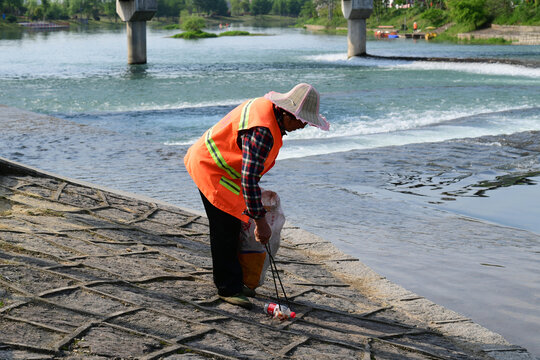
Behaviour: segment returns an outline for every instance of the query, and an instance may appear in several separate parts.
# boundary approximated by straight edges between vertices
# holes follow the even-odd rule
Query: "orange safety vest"
[[[189,148],[184,159],[184,163],[188,172],[201,192],[217,208],[246,222],[250,219],[243,213],[246,209],[241,183],[242,157],[242,150],[237,141],[240,131],[250,129],[254,127],[267,127],[271,132],[274,143],[265,162],[261,176],[273,167],[277,156],[282,145],[282,137],[280,129],[273,111],[273,103],[265,98],[257,98],[248,100],[234,109],[209,130]]]

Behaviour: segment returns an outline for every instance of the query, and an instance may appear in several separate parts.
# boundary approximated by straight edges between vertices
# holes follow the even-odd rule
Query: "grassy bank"
[[[203,31],[203,29],[209,29],[208,19],[200,16],[182,16],[180,19],[179,24],[170,24],[162,27],[168,29],[173,29],[180,28],[185,31],[183,32],[172,36],[172,38],[196,39],[210,38],[228,36],[251,36],[262,35],[260,34],[252,34],[246,31],[233,30],[221,32],[217,34]],[[226,30],[232,24],[228,22],[220,22],[218,23],[219,29],[223,29],[224,24]],[[258,25],[261,26],[262,16],[259,20]],[[213,19],[215,24],[217,19]]]
[[[231,24],[248,26],[267,27],[283,27],[294,26],[297,24],[298,18],[274,15],[264,15],[258,16],[247,15],[243,16],[232,16],[228,17],[218,16],[204,17],[207,27],[217,27],[220,25]],[[177,16],[173,18],[154,18],[148,23],[149,25],[157,28],[178,29],[180,28],[180,20]]]
[[[18,24],[14,23],[10,23],[6,21],[0,21],[0,31],[12,31],[17,30],[21,27]]]
[[[217,34],[200,31],[188,31],[170,36],[173,38],[194,39],[211,38],[221,37],[240,36],[264,36],[264,34],[253,34],[246,31],[228,31]]]
[[[63,24],[69,24],[70,28],[88,27],[95,28],[125,26],[123,21],[121,21],[118,17],[116,18],[101,17],[100,20],[88,19],[78,19],[56,20],[39,20],[45,22]],[[33,22],[25,17],[18,17],[16,22],[12,22],[4,21],[0,20],[0,30],[22,30],[25,28],[17,23],[26,22]]]

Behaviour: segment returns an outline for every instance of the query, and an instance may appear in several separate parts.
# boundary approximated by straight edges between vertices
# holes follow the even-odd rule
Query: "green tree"
[[[27,10],[26,9],[23,5],[23,0],[5,0],[4,3],[4,9],[7,13],[12,14],[18,15],[25,12]]]
[[[388,9],[389,1],[390,0],[374,0],[373,3],[373,16],[374,14],[377,21],[378,22],[380,22],[382,17],[388,12],[389,8]],[[421,2],[418,2],[418,6],[425,3]]]
[[[202,13],[207,13],[210,11],[212,4],[212,0],[192,0],[192,2],[197,12]]]
[[[317,18],[318,16],[314,3],[310,0],[306,1],[305,1],[302,7],[299,15],[303,18],[308,19],[313,18]]]
[[[57,19],[65,20],[69,18],[68,14],[67,13],[67,9],[63,7],[60,3],[56,2],[52,2],[44,13],[44,17],[47,19],[52,20],[59,20]]]
[[[229,11],[228,6],[225,0],[216,0],[214,5],[213,10],[217,15],[225,16],[229,15]]]
[[[115,23],[118,19],[118,16],[116,12],[116,2],[113,0],[108,0],[110,1],[105,1],[103,4],[103,12],[107,17],[116,19],[115,20]]]
[[[523,1],[518,5],[514,8],[512,14],[503,20],[503,23],[521,25],[533,25],[540,24],[540,8],[538,5],[538,0],[534,1],[531,0],[527,1]]]
[[[500,17],[507,17],[512,14],[513,8],[513,4],[511,0],[486,0],[485,5],[486,14],[490,21]]]
[[[476,29],[485,23],[487,19],[485,8],[485,0],[449,0],[447,4],[450,10],[452,18],[459,24],[471,27],[472,29]]]
[[[231,13],[234,17],[235,16],[243,15],[244,12],[241,0],[231,0]]]
[[[181,27],[184,31],[188,31],[199,32],[206,26],[206,22],[204,18],[197,16],[191,16],[186,19],[182,21]]]
[[[225,0],[191,0],[197,12],[202,13],[211,14],[228,15],[228,8],[227,4]]]
[[[70,12],[69,10],[70,15],[79,15],[88,19],[92,17],[96,18],[99,12],[98,0],[71,0],[70,3]]]
[[[287,11],[286,15],[292,16],[295,17],[299,16],[303,4],[301,0],[286,0],[286,7]]]
[[[423,12],[420,16],[421,18],[427,21],[427,23],[431,26],[437,27],[441,26],[446,23],[447,19],[447,13],[444,11],[440,9],[436,8],[431,8]]]
[[[243,8],[244,13],[249,13],[249,12],[251,9],[251,5],[250,0],[241,0],[241,4]]]
[[[282,15],[286,15],[287,9],[287,1],[285,0],[274,0],[271,12],[274,14],[284,16]]]
[[[272,7],[272,4],[270,0],[252,0],[251,5],[251,13],[256,16],[258,15],[262,15],[267,14],[269,13]]]
[[[26,15],[29,19],[34,20],[36,20],[43,17],[43,13],[40,6],[38,5],[36,0],[29,0],[27,4],[27,8]]]
[[[314,0],[315,4],[318,8],[323,8],[327,9],[328,13],[328,18],[329,22],[331,22],[333,18],[334,10],[336,6],[336,0]]]
[[[45,13],[46,15],[48,11],[50,6],[49,0],[41,0],[41,5],[43,12],[45,18]]]
[[[186,1],[182,0],[158,0],[158,6],[156,14],[156,17],[167,17],[171,18],[176,17],[180,14],[182,10],[186,9],[187,5],[186,6]]]

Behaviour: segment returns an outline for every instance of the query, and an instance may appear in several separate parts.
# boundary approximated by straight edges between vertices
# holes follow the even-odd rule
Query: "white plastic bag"
[[[250,219],[248,223],[242,223],[242,230],[240,234],[240,244],[239,259],[243,272],[243,280],[245,285],[252,289],[262,285],[264,281],[267,269],[270,263],[270,260],[264,245],[257,241],[254,234],[255,226],[253,219]],[[272,231],[272,234],[268,244],[273,258],[276,254],[280,245],[281,231],[285,222],[285,217],[280,204],[279,196],[275,192],[268,190],[261,190],[262,199],[262,203],[267,211],[265,217]]]

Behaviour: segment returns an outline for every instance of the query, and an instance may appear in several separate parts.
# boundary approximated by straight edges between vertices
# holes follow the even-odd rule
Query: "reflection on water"
[[[8,30],[4,29],[0,32],[0,40],[18,40],[22,39],[24,34],[23,31],[18,30],[6,29]]]
[[[402,175],[396,176],[389,182],[396,188],[387,187],[388,190],[395,191],[405,194],[420,196],[430,196],[427,192],[431,192],[432,198],[434,191],[441,195],[440,201],[430,200],[430,203],[437,204],[441,204],[445,201],[454,201],[459,197],[489,197],[490,192],[500,188],[521,185],[536,185],[539,183],[533,178],[540,174],[540,171],[527,171],[523,173],[519,172],[496,176],[491,180],[492,172],[489,180],[481,180],[473,181],[478,176],[470,172],[458,175],[456,177],[444,178],[442,173],[435,176],[427,174],[417,175]],[[460,184],[455,186],[456,182]],[[469,183],[472,179],[473,183]],[[540,234],[540,226],[538,231]]]
[[[475,196],[488,197],[487,192],[491,190],[495,190],[502,187],[507,187],[517,185],[537,185],[538,183],[536,179],[530,179],[540,175],[540,171],[531,171],[524,174],[510,174],[496,177],[495,180],[486,180],[482,181],[474,186],[485,188],[474,193]]]
[[[145,79],[148,75],[149,64],[135,64],[133,65],[128,65],[125,73],[123,77],[124,78],[128,80],[138,80]]]

